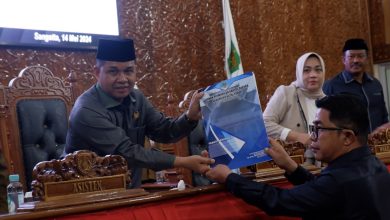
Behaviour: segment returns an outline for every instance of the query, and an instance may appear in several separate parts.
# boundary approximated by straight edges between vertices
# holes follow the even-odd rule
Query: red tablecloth
[[[249,220],[253,219],[288,220],[300,219],[301,218],[279,217],[271,217],[265,214],[264,212],[257,208],[249,205],[242,200],[235,197],[227,192],[215,192],[189,197],[163,201],[128,207],[117,208],[115,209],[83,214],[66,216],[55,219],[69,220],[73,219],[94,220],[99,219],[112,220],[116,219],[139,220],[214,220],[230,219],[233,220]]]
[[[82,214],[59,217],[54,219],[68,220],[73,219],[96,220],[112,220],[116,219],[139,220],[202,220],[206,219],[215,220],[223,220],[227,219],[236,220],[265,219],[274,220],[296,220],[301,218],[281,217],[273,217],[269,216],[259,209],[249,205],[240,199],[235,197],[226,191],[220,192],[208,193],[187,197],[162,201],[127,207],[116,208],[108,210]],[[291,185],[286,182],[281,182],[273,185],[285,188],[291,187]],[[389,172],[390,170],[390,165],[387,165]]]

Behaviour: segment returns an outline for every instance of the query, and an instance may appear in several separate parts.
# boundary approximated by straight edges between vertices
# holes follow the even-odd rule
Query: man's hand
[[[275,139],[269,138],[269,142],[271,146],[265,150],[266,153],[271,156],[274,161],[280,168],[285,170],[289,174],[296,170],[298,166],[298,164],[293,160],[291,158],[287,153],[283,147],[283,146],[279,144]]]
[[[206,177],[210,179],[219,183],[225,183],[228,176],[228,175],[232,173],[232,171],[225,165],[220,164],[215,167],[216,168],[211,169],[207,172],[206,173]]]
[[[204,174],[205,173],[209,170],[210,170],[210,165],[214,163],[216,161],[215,160],[210,158],[197,155],[191,155],[193,156],[181,157],[176,157],[174,163],[174,167],[182,167],[190,169],[198,173]]]
[[[189,106],[189,107],[186,114],[187,114],[187,118],[192,121],[196,121],[202,118],[200,107],[200,99],[203,97],[204,93],[205,92],[201,92],[195,91],[193,95],[192,96]]]

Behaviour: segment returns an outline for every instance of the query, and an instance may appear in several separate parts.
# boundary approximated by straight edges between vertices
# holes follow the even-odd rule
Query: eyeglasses
[[[318,134],[319,130],[323,130],[336,131],[341,131],[346,130],[351,132],[355,135],[356,134],[353,130],[344,128],[332,127],[334,128],[328,127],[322,127],[313,125],[309,125],[309,129],[311,137],[313,141],[317,141],[318,139]]]

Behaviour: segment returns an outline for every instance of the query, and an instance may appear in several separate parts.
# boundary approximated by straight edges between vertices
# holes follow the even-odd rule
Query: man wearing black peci
[[[325,82],[323,86],[323,90],[326,95],[345,93],[349,93],[358,95],[368,110],[369,118],[369,123],[370,133],[380,126],[388,122],[388,113],[384,99],[383,89],[380,83],[377,79],[366,72],[365,71],[368,61],[368,47],[366,43],[363,39],[350,39],[346,41],[342,51],[343,52],[342,61],[344,65],[344,70],[333,78]]]
[[[199,102],[203,94],[196,91],[192,98],[187,112],[176,119],[166,117],[160,112],[155,109],[139,89],[134,89],[136,78],[136,69],[134,43],[131,39],[108,40],[104,39],[99,41],[96,61],[95,74],[98,82],[81,95],[77,100],[70,115],[65,152],[69,153],[79,150],[91,150],[102,156],[110,154],[117,154],[123,156],[127,161],[132,173],[132,188],[141,187],[141,168],[149,168],[155,170],[161,170],[176,167],[188,168],[200,173],[206,172],[213,160],[209,158],[198,156],[181,157],[154,150],[144,149],[145,135],[156,142],[165,143],[173,143],[186,136],[195,128],[201,116]]]

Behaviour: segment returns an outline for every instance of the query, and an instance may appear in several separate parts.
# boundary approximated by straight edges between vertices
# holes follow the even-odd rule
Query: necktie
[[[128,106],[127,106],[123,103],[119,106],[120,110],[120,111],[123,117],[122,124],[121,128],[122,127],[127,133],[129,121],[129,110]]]

